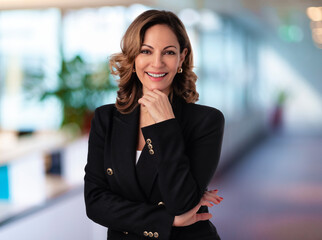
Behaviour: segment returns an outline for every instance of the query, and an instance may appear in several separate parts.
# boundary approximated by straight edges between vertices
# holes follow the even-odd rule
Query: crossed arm
[[[158,206],[148,203],[131,201],[113,192],[106,181],[103,164],[104,154],[104,136],[101,125],[100,114],[96,112],[92,124],[89,142],[88,162],[85,169],[85,196],[86,210],[89,218],[96,222],[109,228],[121,231],[127,231],[142,235],[145,230],[159,233],[159,239],[168,239],[172,226],[185,226],[190,225],[198,221],[210,219],[212,214],[206,213],[197,213],[198,209],[203,205],[210,207],[214,204],[218,204],[222,199],[217,196],[217,190],[204,192],[216,167],[216,162],[209,163],[207,160],[219,159],[218,151],[214,154],[214,146],[220,150],[221,145],[223,118],[216,116],[209,117],[216,117],[218,124],[214,126],[206,121],[209,126],[203,126],[210,129],[206,133],[202,133],[196,141],[199,151],[192,151],[191,157],[196,158],[200,158],[199,152],[205,155],[205,160],[201,159],[197,164],[202,166],[203,161],[214,168],[203,167],[195,169],[193,173],[189,164],[189,158],[183,153],[184,146],[181,151],[167,147],[172,144],[163,144],[164,142],[169,142],[169,138],[176,143],[173,145],[178,147],[178,144],[183,144],[183,140],[176,121],[171,115],[166,115],[167,119],[158,118],[155,124],[142,129],[144,136],[152,136],[156,140],[154,146],[157,150],[163,152],[163,162],[158,164],[160,182],[159,187],[166,207]],[[140,100],[139,102],[147,107],[149,103]],[[197,173],[203,177],[197,179],[193,178]],[[165,97],[161,95],[161,101],[165,101]],[[163,106],[167,106],[167,102],[162,102]],[[151,109],[155,111],[152,105],[150,105]],[[162,109],[169,112],[169,109]],[[159,138],[166,138],[166,141]],[[161,132],[165,134],[158,134]]]
[[[212,202],[216,204],[223,200],[217,196],[217,192],[210,191],[206,194],[204,194],[207,186],[211,179],[214,173],[218,163],[220,155],[224,121],[224,117],[218,110],[210,109],[201,113],[204,118],[196,124],[194,137],[189,145],[185,146],[184,140],[182,135],[181,128],[176,120],[167,95],[158,90],[146,91],[143,97],[138,102],[146,108],[150,115],[154,120],[155,124],[142,128],[142,131],[145,139],[151,138],[154,142],[153,146],[159,153],[161,160],[157,163],[160,190],[168,210],[171,214],[177,216],[185,213],[190,210],[193,212],[193,209],[200,204],[212,207],[208,203]],[[209,214],[192,215],[193,219],[203,219],[212,216]],[[175,225],[177,225],[176,217],[175,219]],[[187,219],[188,223],[192,220]]]

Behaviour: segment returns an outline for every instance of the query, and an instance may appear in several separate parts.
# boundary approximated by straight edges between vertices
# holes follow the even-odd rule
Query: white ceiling
[[[0,0],[0,10],[24,9],[31,9],[52,8],[73,9],[91,7],[107,6],[124,5],[130,5],[137,2],[148,5],[156,4],[154,0],[142,0],[138,1],[126,0]]]

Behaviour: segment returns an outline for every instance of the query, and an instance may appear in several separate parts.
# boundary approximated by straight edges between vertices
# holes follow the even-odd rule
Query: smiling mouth
[[[165,76],[166,75],[168,74],[166,73],[158,74],[146,72],[149,76],[156,78],[160,78]]]

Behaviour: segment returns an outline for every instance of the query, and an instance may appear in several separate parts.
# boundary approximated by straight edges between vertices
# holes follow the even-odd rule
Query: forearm
[[[85,194],[86,212],[89,218],[99,224],[117,231],[123,231],[135,233],[140,236],[144,236],[144,231],[155,233],[157,233],[159,239],[168,239],[174,219],[166,210],[164,206],[154,205],[142,202],[134,202],[126,199],[110,191],[110,190],[99,187],[88,179],[90,177],[85,177]]]
[[[154,151],[159,160],[147,164],[157,164],[159,183],[159,187],[164,201],[168,211],[174,215],[179,215],[191,209],[197,205],[208,185],[214,173],[218,163],[220,155],[221,146],[223,131],[222,121],[214,125],[210,125],[210,121],[206,121],[204,128],[204,132],[192,139],[191,145],[186,147],[182,134],[181,129],[176,119],[171,119],[142,129],[145,138],[151,139]]]

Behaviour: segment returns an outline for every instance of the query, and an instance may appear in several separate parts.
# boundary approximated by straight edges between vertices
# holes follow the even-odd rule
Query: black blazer
[[[198,204],[208,185],[216,169],[220,156],[224,125],[224,115],[218,110],[213,108],[191,103],[189,104],[180,98],[174,96],[172,104],[175,118],[142,128],[143,135],[146,141],[137,165],[135,164],[140,110],[139,106],[131,114],[122,114],[115,108],[114,104],[102,106],[96,109],[92,122],[89,140],[88,160],[85,169],[85,195],[86,211],[89,218],[102,225],[108,227],[108,239],[159,239],[163,240],[172,239],[216,239],[217,233],[213,225],[208,221],[199,222],[188,227],[172,228],[174,216],[179,215],[191,209]],[[209,210],[203,206],[199,211],[204,213]]]

